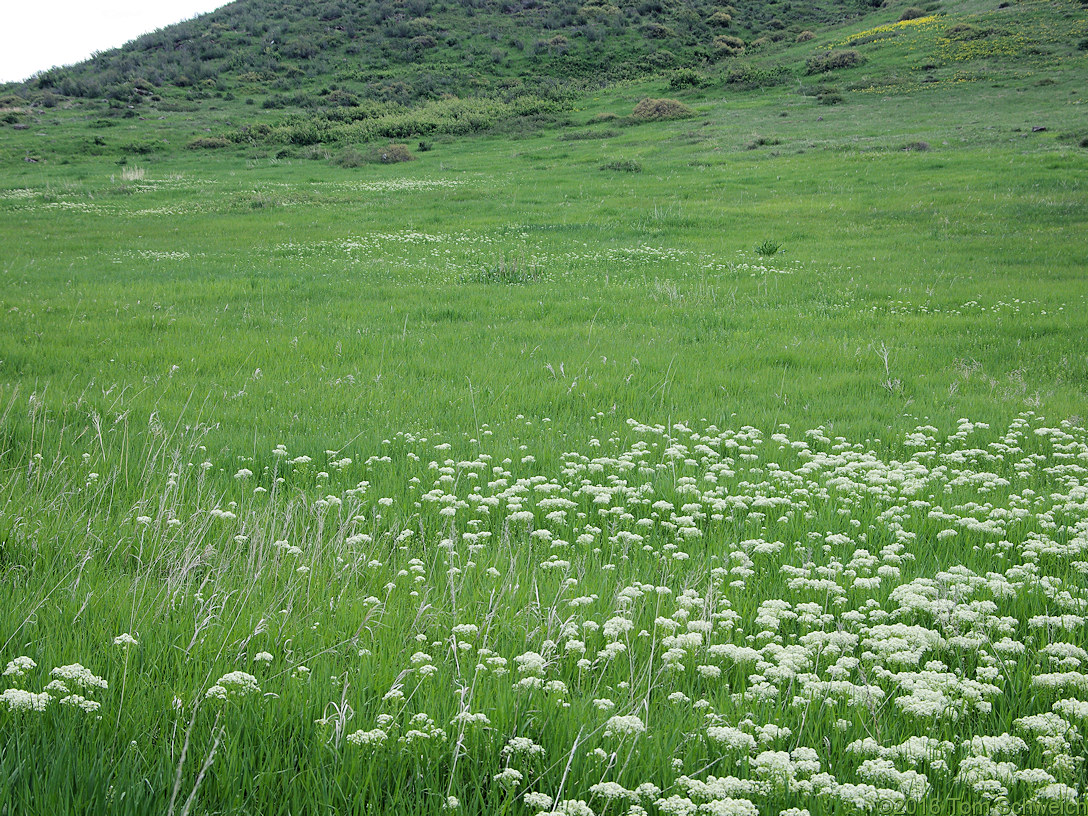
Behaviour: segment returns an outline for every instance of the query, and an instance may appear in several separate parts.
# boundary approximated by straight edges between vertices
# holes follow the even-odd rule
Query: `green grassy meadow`
[[[118,120],[100,131],[82,108],[52,110],[30,129],[0,131],[0,620],[0,814],[672,814],[993,813],[1083,813],[1088,797],[1088,431],[1088,134],[1081,105],[1088,58],[1067,32],[1088,32],[1077,5],[1026,4],[1024,34],[956,41],[926,22],[862,45],[867,61],[843,73],[748,90],[717,81],[678,90],[666,74],[584,92],[558,117],[513,120],[471,137],[437,133],[411,163],[336,166],[347,145],[234,144],[222,150],[186,150],[192,137],[237,126],[243,109]],[[792,46],[801,61],[897,19],[891,11]],[[695,110],[685,119],[637,124],[628,115],[642,97],[675,97]],[[1008,24],[990,4],[961,4],[972,25]],[[818,82],[833,83],[842,104],[818,104]],[[138,156],[114,145],[170,141]]]

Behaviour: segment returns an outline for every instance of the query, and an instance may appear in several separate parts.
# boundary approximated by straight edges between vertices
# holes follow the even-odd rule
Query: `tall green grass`
[[[947,46],[904,34],[857,45],[868,61],[829,80],[846,102],[820,106],[808,85],[733,91],[658,80],[623,85],[580,99],[568,113],[581,139],[545,120],[473,140],[440,136],[410,164],[336,168],[325,149],[260,145],[211,151],[181,150],[199,128],[171,121],[121,124],[126,144],[178,140],[134,161],[90,140],[77,112],[58,112],[45,137],[5,132],[0,222],[0,659],[26,655],[38,663],[20,687],[41,692],[52,668],[79,662],[108,681],[97,719],[55,704],[42,713],[0,711],[0,813],[434,813],[454,795],[465,813],[528,813],[526,791],[591,802],[597,813],[627,812],[588,792],[601,779],[680,792],[680,777],[755,773],[755,754],[730,755],[706,736],[706,711],[668,701],[671,692],[707,702],[723,723],[785,723],[793,734],[775,748],[815,747],[842,783],[865,782],[847,745],[869,734],[886,746],[923,733],[938,740],[1017,731],[1019,717],[1049,711],[1061,695],[1032,684],[1049,667],[1049,640],[1084,646],[1084,629],[1029,624],[1080,602],[1084,572],[1066,546],[1080,534],[1087,362],[1085,153],[1077,141],[1080,62],[1034,60],[1056,84],[1042,84],[1020,61],[968,82],[943,65],[934,84],[884,79]],[[686,672],[665,671],[656,619],[675,615],[684,589],[699,594],[692,621],[732,609],[745,644],[767,599],[817,604],[846,629],[868,600],[894,612],[893,587],[945,573],[942,593],[970,593],[958,567],[976,576],[1034,574],[1007,596],[990,584],[964,603],[994,601],[1028,652],[1002,670],[992,710],[920,722],[899,709],[894,681],[883,705],[791,707],[791,694],[753,701],[754,669],[723,662],[719,684],[698,673],[708,654],[688,654]],[[750,448],[717,477],[733,498],[782,497],[789,503],[695,520],[702,537],[679,540],[673,516],[693,515],[688,478],[709,494],[712,458],[677,424],[735,430]],[[791,589],[784,566],[831,566],[910,540],[900,576],[868,591],[842,578],[844,603],[809,588]],[[627,653],[587,670],[560,647],[566,622],[602,624],[625,609],[618,593],[637,583],[670,588],[632,605]],[[651,504],[577,496],[565,522],[548,521],[535,485],[575,496],[583,478],[611,489],[646,484]],[[698,113],[692,120],[635,125],[624,119],[641,98],[677,95]],[[548,651],[548,675],[568,691],[514,690],[517,654]],[[807,806],[813,815],[840,811],[842,803],[777,789],[758,796],[762,813]],[[956,779],[956,759],[945,776],[929,770],[934,811],[981,800]],[[844,459],[840,493],[776,433]],[[956,642],[926,656],[969,674],[991,667],[989,652]],[[228,671],[253,672],[262,694],[221,703],[204,695]],[[407,751],[395,745],[415,712],[427,712],[448,738]],[[524,478],[532,521],[508,520],[509,501],[485,515],[474,508]],[[346,739],[391,712],[399,718],[386,746],[371,751]],[[929,470],[920,494],[888,492],[888,474],[915,461]],[[647,733],[621,740],[604,732],[609,715],[639,715]],[[507,761],[501,749],[515,735],[535,739],[545,756]],[[643,471],[616,463],[639,440],[652,441]],[[759,539],[785,548],[753,557],[751,576],[738,553]],[[1031,739],[1017,767],[1042,767],[1053,758]],[[463,655],[451,627],[471,621],[481,630]],[[442,516],[430,489],[472,505]],[[953,637],[956,626],[922,611],[915,621]],[[431,656],[437,674],[427,680],[410,660],[417,650]],[[452,725],[461,711],[487,713],[490,726]],[[474,671],[488,656],[505,658],[510,674]],[[962,417],[992,425],[969,438],[956,435]],[[783,622],[782,643],[794,643],[810,624]],[[525,776],[510,789],[494,779],[507,765]],[[1021,780],[1009,795],[1026,807],[1035,790]],[[1085,794],[1082,764],[1061,780]],[[946,487],[940,459],[968,480]],[[664,451],[678,439],[690,448],[680,459]],[[920,448],[907,435],[929,425]],[[989,533],[967,518],[1004,525]],[[397,687],[409,702],[381,699]],[[1048,131],[1031,132],[1045,109]],[[604,643],[589,627],[590,652]]]

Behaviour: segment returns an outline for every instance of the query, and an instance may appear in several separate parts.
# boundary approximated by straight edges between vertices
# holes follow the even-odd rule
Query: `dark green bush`
[[[284,127],[282,141],[287,144],[302,146],[317,144],[329,140],[329,132],[326,123],[322,123],[312,120],[306,120]]]
[[[561,141],[574,141],[603,139],[612,138],[619,135],[619,131],[608,129],[590,130],[570,131],[562,133],[556,138]]]
[[[406,144],[390,143],[384,146],[373,147],[366,154],[366,160],[373,163],[378,163],[387,164],[411,161],[416,159]]]
[[[141,155],[147,155],[161,149],[162,145],[154,142],[134,141],[121,146],[122,150],[127,153]]]
[[[642,168],[641,164],[633,160],[617,160],[600,165],[600,169],[605,170],[623,172],[632,172],[637,173],[642,172]]]
[[[437,40],[431,35],[421,35],[410,39],[410,47],[417,52],[421,52],[427,49],[437,47]]]
[[[650,22],[639,27],[642,34],[649,39],[667,39],[673,36],[674,32],[667,26],[654,22]]]
[[[336,107],[357,107],[359,104],[359,99],[355,94],[339,89],[331,91],[325,98],[326,105]]]
[[[725,75],[725,82],[730,85],[746,88],[770,87],[784,83],[789,78],[790,70],[785,66],[754,67],[749,64],[736,66]]]
[[[670,78],[668,87],[672,90],[680,90],[686,88],[697,88],[704,84],[704,78],[698,71],[688,68],[683,68],[675,71]]]
[[[343,168],[354,168],[359,167],[366,163],[367,161],[364,155],[354,148],[349,147],[342,150],[331,160],[334,165]]]
[[[716,55],[721,56],[735,56],[744,52],[745,48],[743,40],[738,37],[730,35],[719,35],[714,38],[713,43],[713,47]]]
[[[857,66],[863,63],[864,59],[858,51],[850,49],[834,50],[812,56],[806,63],[806,73],[810,75]]]

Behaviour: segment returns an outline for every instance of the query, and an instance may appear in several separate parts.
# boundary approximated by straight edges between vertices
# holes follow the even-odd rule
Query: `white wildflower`
[[[106,680],[95,675],[78,663],[55,668],[51,670],[51,676],[63,682],[70,688],[77,688],[86,690],[97,689],[108,689],[108,684]]]
[[[10,688],[0,693],[0,705],[11,711],[30,711],[41,712],[47,708],[52,699],[48,693],[33,693],[18,689]]]
[[[606,722],[604,732],[605,737],[617,736],[621,737],[636,736],[642,733],[646,730],[646,726],[642,720],[636,715],[617,715],[612,717]]]
[[[19,656],[8,662],[3,673],[4,677],[22,678],[37,665],[34,660],[26,656]]]
[[[353,744],[361,746],[376,747],[385,743],[388,738],[388,733],[380,728],[376,728],[368,731],[361,729],[347,736],[347,741]]]

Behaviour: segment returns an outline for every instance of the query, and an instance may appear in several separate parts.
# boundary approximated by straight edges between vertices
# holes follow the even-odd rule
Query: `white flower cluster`
[[[109,688],[107,681],[77,663],[53,668],[50,672],[51,679],[42,692],[37,693],[18,688],[9,688],[0,693],[0,706],[14,712],[43,712],[56,700],[61,706],[77,708],[86,713],[97,714],[102,704],[85,695]],[[17,681],[22,679],[38,665],[28,656],[20,656],[9,661],[2,676]]]
[[[241,671],[232,671],[220,677],[216,684],[212,685],[205,693],[206,699],[214,699],[223,700],[243,698],[260,694],[261,690],[255,677],[251,674]]]
[[[375,759],[451,767],[470,758],[499,796],[518,797],[531,814],[784,814],[908,812],[941,795],[1030,809],[1053,802],[1083,805],[1088,707],[1088,433],[1025,415],[1000,432],[964,420],[947,436],[926,424],[880,452],[817,428],[805,433],[630,423],[538,467],[529,445],[488,453],[486,426],[468,443],[399,433],[370,459],[273,454],[281,471],[319,483],[318,499],[299,504],[307,522],[275,534],[292,537],[259,547],[301,597],[322,588],[295,572],[300,555],[323,582],[343,571],[341,586],[366,586],[349,663],[334,665],[339,652],[283,645],[284,673],[268,671],[272,651],[251,658],[266,687],[306,697],[334,684],[339,726],[332,744],[375,753]],[[0,700],[11,711],[40,711],[60,696],[81,709],[105,682],[77,664],[56,669],[42,694],[7,688]],[[265,540],[248,512],[252,484],[231,480],[237,461],[222,476],[243,497],[220,512],[191,514],[236,548]],[[262,694],[255,676],[238,671],[223,675],[205,695],[223,700]],[[311,610],[305,635],[339,644],[343,634]],[[35,661],[21,656],[9,661],[3,675],[10,684],[35,675]],[[350,734],[343,725],[355,711],[382,711]],[[368,485],[390,486],[394,478],[406,478],[405,490],[375,497]],[[444,242],[405,233],[402,241],[442,247]],[[118,635],[117,646],[132,650],[137,638]],[[138,533],[157,536],[157,521]]]

